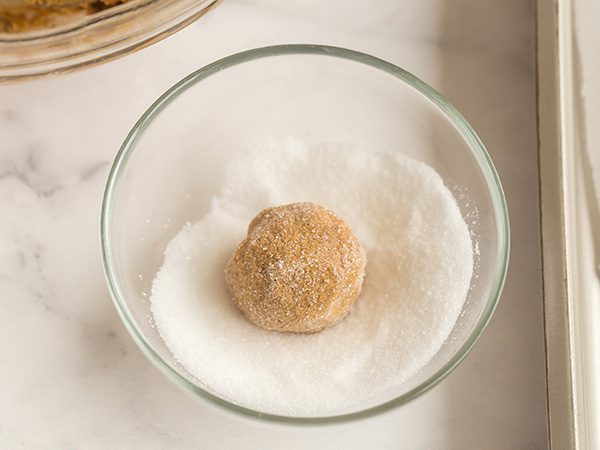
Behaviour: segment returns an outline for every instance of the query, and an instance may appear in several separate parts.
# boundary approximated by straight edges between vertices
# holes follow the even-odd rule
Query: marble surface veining
[[[97,449],[116,448],[289,449],[317,448],[372,449],[541,449],[547,446],[537,193],[532,2],[523,1],[405,1],[228,0],[214,12],[174,36],[141,52],[96,68],[56,78],[0,87],[0,356],[0,448]],[[110,301],[101,270],[98,226],[101,195],[112,158],[130,127],[157,96],[194,69],[230,53],[258,46],[286,42],[313,42],[344,46],[371,53],[407,68],[438,89],[466,115],[486,143],[503,180],[510,209],[513,242],[511,266],[504,294],[489,328],[464,363],[436,388],[403,408],[362,422],[318,428],[287,428],[261,425],[225,414],[198,403],[181,393],[146,360],[127,334]]]

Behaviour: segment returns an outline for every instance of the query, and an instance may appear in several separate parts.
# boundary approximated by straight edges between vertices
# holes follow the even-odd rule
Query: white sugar
[[[265,412],[288,415],[306,415],[334,413],[381,395],[410,378],[434,356],[450,333],[466,298],[473,270],[472,245],[468,228],[452,195],[436,172],[429,166],[396,153],[375,152],[343,145],[310,146],[287,139],[249,153],[229,167],[220,193],[214,197],[210,210],[198,223],[184,227],[169,244],[165,252],[165,260],[153,283],[151,305],[156,325],[164,341],[175,357],[207,389],[238,404]],[[367,273],[361,295],[347,318],[334,327],[313,335],[285,334],[265,331],[249,323],[230,301],[223,274],[224,266],[238,243],[244,238],[249,221],[263,208],[300,201],[314,202],[329,208],[349,224],[368,253]]]

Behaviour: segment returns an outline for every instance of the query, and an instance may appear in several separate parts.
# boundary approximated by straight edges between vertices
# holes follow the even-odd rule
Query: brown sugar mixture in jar
[[[0,2],[0,33],[20,33],[47,28],[52,28],[73,18],[93,14],[102,10],[124,3],[130,0],[5,0]]]

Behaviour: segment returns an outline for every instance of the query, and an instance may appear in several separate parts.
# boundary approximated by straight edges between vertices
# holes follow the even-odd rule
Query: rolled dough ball
[[[312,203],[295,203],[262,210],[250,223],[246,239],[235,250],[225,269],[226,281],[234,302],[249,321],[267,330],[310,333],[319,331],[331,326],[346,316],[361,290],[367,260],[365,251],[346,223],[326,208]]]

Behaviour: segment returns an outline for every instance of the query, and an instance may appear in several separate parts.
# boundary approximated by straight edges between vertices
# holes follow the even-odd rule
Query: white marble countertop
[[[99,449],[111,448],[296,449],[310,448],[379,449],[540,449],[546,447],[546,415],[537,195],[533,11],[531,2],[516,0],[505,1],[431,0],[419,2],[381,0],[377,2],[296,0],[228,0],[208,16],[167,40],[126,58],[79,73],[0,88],[0,357],[0,448]],[[101,195],[111,161],[129,128],[156,97],[189,72],[224,55],[257,46],[286,42],[312,42],[343,46],[371,53],[407,68],[438,89],[465,114],[486,143],[502,178],[510,208],[513,243],[509,276],[498,310],[478,345],[459,368],[428,394],[390,413],[361,422],[317,428],[268,427],[216,411],[185,396],[148,362],[125,331],[109,298],[101,269],[98,231]]]

